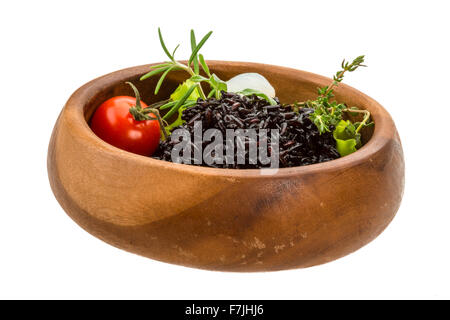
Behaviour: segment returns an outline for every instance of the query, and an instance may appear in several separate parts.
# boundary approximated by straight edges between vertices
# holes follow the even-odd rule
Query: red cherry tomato
[[[138,121],[133,118],[129,111],[130,107],[136,106],[136,98],[128,96],[116,96],[102,103],[95,112],[91,120],[91,128],[97,136],[114,146],[127,151],[146,156],[152,155],[159,145],[160,137],[160,126],[158,120],[150,120]],[[142,108],[148,107],[143,101],[141,104]],[[150,117],[156,117],[151,112]]]

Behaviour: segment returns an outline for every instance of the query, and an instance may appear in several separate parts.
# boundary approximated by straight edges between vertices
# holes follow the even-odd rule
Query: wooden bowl
[[[158,79],[137,80],[150,69],[147,65],[125,69],[97,78],[78,89],[69,99],[58,118],[50,142],[48,156],[48,170],[51,187],[58,201],[70,217],[88,232],[114,246],[156,260],[198,268],[227,271],[268,271],[312,266],[328,262],[348,254],[368,243],[381,233],[393,218],[400,205],[404,187],[404,161],[401,143],[393,121],[384,108],[374,100],[355,89],[343,84],[336,89],[336,99],[349,105],[369,110],[375,123],[373,132],[366,133],[367,143],[357,152],[339,159],[309,166],[280,169],[276,175],[261,175],[259,170],[219,169],[176,164],[134,154],[116,148],[100,139],[91,131],[88,122],[95,109],[105,100],[116,95],[134,95],[124,81],[131,81],[136,84],[146,102],[152,103],[166,98],[185,77],[183,73],[172,73],[156,98],[152,93]],[[244,72],[260,72],[271,82],[282,102],[302,101],[316,96],[317,87],[329,84],[331,79],[303,71],[263,64],[219,61],[209,61],[210,68],[223,80]]]

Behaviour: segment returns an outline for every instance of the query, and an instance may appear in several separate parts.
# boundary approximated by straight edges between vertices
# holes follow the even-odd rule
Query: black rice
[[[210,98],[206,100],[198,99],[197,104],[184,111],[182,118],[185,122],[180,128],[188,130],[191,136],[192,141],[194,141],[194,123],[202,120],[202,133],[211,128],[219,129],[225,138],[227,129],[278,129],[280,133],[279,144],[279,167],[294,167],[329,161],[340,157],[336,147],[336,143],[331,133],[320,134],[317,128],[307,116],[314,110],[306,108],[300,108],[298,113],[293,111],[290,105],[281,105],[278,99],[274,99],[279,103],[275,106],[269,105],[267,101],[256,96],[249,97],[223,92],[221,99]],[[259,163],[251,164],[248,160],[248,148],[246,148],[245,164],[236,164],[236,154],[234,164],[215,164],[209,165],[203,162],[199,165],[225,168],[255,169],[270,166]],[[174,145],[170,140],[161,142],[159,148],[153,157],[160,160],[171,161],[171,152]],[[270,133],[268,139],[268,151],[270,155]],[[211,142],[204,142],[204,146]],[[247,140],[244,145],[249,145]],[[224,145],[224,154],[226,153]]]

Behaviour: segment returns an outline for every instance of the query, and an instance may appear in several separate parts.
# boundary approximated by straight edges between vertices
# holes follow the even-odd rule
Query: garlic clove
[[[275,97],[275,90],[266,78],[260,74],[256,73],[244,73],[236,76],[227,81],[227,92],[237,92],[241,91],[245,89],[251,89],[259,91],[265,94],[270,97]]]

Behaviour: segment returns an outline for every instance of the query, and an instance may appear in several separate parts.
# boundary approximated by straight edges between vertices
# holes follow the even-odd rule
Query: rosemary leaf
[[[211,31],[207,33],[198,44],[192,51],[192,53],[189,59],[188,65],[190,65],[197,54],[201,48],[211,35],[212,33],[212,31]]]
[[[199,57],[200,63],[203,69],[207,75],[208,77],[212,77],[211,76],[209,68],[206,63],[202,54],[199,54]]]
[[[151,77],[158,74],[162,73],[169,69],[171,67],[160,67],[162,68],[155,69],[142,76],[141,77],[140,79],[141,81]]]
[[[197,54],[196,54],[193,59],[194,72],[195,74],[199,74],[199,63],[198,59]],[[191,49],[193,52],[197,45],[196,46],[196,41],[195,34],[193,29],[191,29]]]
[[[158,28],[159,39],[162,47],[167,56],[171,59],[170,60],[174,61],[174,58],[173,57],[168,50],[164,42],[161,32],[160,28]]]
[[[161,86],[163,82],[163,81],[167,75],[170,71],[176,68],[176,66],[172,66],[167,69],[160,78],[157,84],[155,89],[154,94],[157,95]]]
[[[177,101],[177,102],[172,108],[165,116],[164,114],[163,120],[165,120],[169,118],[178,111],[178,110],[186,101],[191,94],[198,86],[198,84],[196,84],[189,89],[181,99]]]

